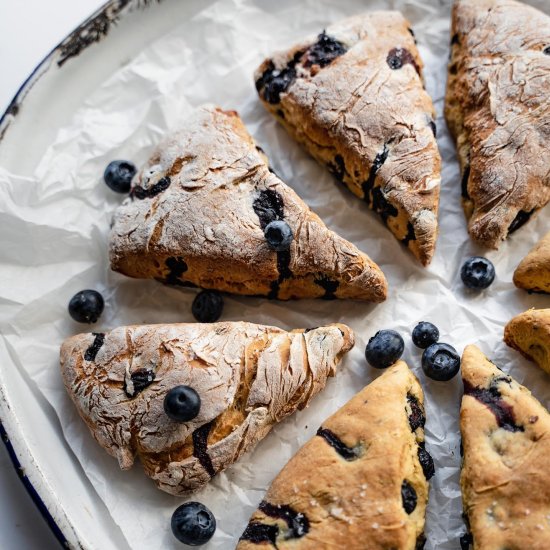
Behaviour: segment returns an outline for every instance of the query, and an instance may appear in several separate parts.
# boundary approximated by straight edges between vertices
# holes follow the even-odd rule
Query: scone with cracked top
[[[530,360],[535,362],[540,368],[550,374],[550,309],[530,309],[509,321],[505,328],[504,335],[504,340],[507,345],[517,350],[525,357]]]
[[[294,412],[307,406],[312,397],[323,389],[329,376],[333,376],[342,357],[353,346],[354,336],[350,328],[340,324],[289,332],[273,327],[242,322],[209,324],[165,324],[121,327],[106,333],[82,334],[66,339],[61,348],[61,371],[66,389],[97,442],[111,455],[117,458],[121,469],[130,469],[137,455],[147,473],[163,491],[176,495],[185,495],[199,489],[267,435],[273,425]],[[170,390],[180,385],[189,386],[197,392],[201,402],[198,416],[187,422],[175,422],[163,410],[164,399]]]
[[[328,26],[320,35],[310,37],[286,51],[279,52],[264,61],[255,73],[256,88],[264,105],[299,143],[318,161],[329,168],[336,178],[377,212],[390,230],[425,266],[429,263],[434,253],[438,229],[437,221],[440,189],[440,157],[436,141],[435,111],[431,99],[423,87],[422,72],[423,66],[409,22],[397,11],[380,11],[355,16]]]
[[[213,106],[203,106],[184,122],[183,129],[166,138],[159,146],[145,166],[134,178],[130,195],[116,211],[110,236],[110,260],[112,269],[132,277],[156,279],[171,285],[194,286],[239,294],[264,296],[281,299],[300,298],[344,298],[380,302],[386,298],[387,282],[379,267],[352,244],[328,229],[297,195],[272,172],[263,151],[255,143],[236,112],[223,110]],[[275,221],[292,233],[291,240],[286,237],[285,249],[275,249],[268,243],[267,230]]]
[[[455,140],[462,173],[462,201],[470,235],[475,241],[489,248],[495,248],[512,233],[523,225],[550,200],[550,156],[547,151],[548,145],[550,110],[550,17],[530,6],[513,0],[457,0],[452,8],[451,55],[448,71],[445,114],[449,128]]]
[[[462,361],[462,373],[464,388],[460,417],[463,449],[463,462],[461,476],[461,485],[464,510],[469,524],[475,550],[496,550],[511,549],[548,550],[550,545],[550,483],[548,472],[550,449],[550,414],[528,391],[486,358],[476,346],[470,345],[464,351]]]
[[[428,494],[428,481],[434,472],[433,462],[424,445],[424,422],[423,393],[419,382],[403,361],[398,361],[330,417],[323,422],[315,437],[305,444],[279,473],[251,518],[237,546],[238,550],[269,547],[285,550],[297,549],[342,548],[372,550],[413,550],[423,545],[424,518]]]
[[[546,293],[550,294],[550,231],[531,249],[527,255],[519,264],[514,273],[513,279],[515,286],[532,292]]]

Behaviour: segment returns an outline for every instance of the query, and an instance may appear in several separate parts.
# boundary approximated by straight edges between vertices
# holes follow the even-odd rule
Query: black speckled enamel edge
[[[44,73],[48,71],[50,62],[55,61],[55,65],[60,68],[70,59],[77,56],[91,45],[98,42],[108,34],[111,29],[118,21],[123,11],[127,9],[143,9],[150,5],[153,0],[109,0],[66,37],[45,56],[22,84],[5,110],[0,117],[0,143],[6,133],[12,120],[16,117],[27,94]]]
[[[18,459],[5,428],[0,419],[0,436],[5,446],[11,461],[18,475],[26,490],[51,530],[56,539],[58,540],[62,547],[67,548],[70,546],[62,531],[59,527],[50,513],[47,507],[25,473],[23,468]]]

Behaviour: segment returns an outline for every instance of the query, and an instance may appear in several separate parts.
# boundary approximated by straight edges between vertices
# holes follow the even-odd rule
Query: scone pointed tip
[[[335,343],[338,349],[337,356],[339,358],[349,351],[355,344],[355,336],[353,330],[343,323],[335,323],[312,328],[301,329],[297,329],[293,332],[303,333],[305,335],[319,335],[319,337],[324,337],[329,336]]]
[[[337,323],[331,326],[335,327],[342,333],[343,343],[341,351],[342,354],[346,353],[354,347],[355,343],[355,336],[353,330],[345,324]]]
[[[464,382],[474,386],[482,384],[489,378],[499,371],[498,367],[488,359],[485,355],[476,345],[471,344],[466,346],[463,352],[461,363],[461,373],[463,381]]]

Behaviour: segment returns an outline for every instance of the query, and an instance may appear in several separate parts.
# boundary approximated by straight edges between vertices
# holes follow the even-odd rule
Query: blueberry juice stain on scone
[[[360,457],[364,448],[360,443],[352,448],[345,445],[337,435],[329,429],[320,427],[317,432],[317,436],[322,437],[330,446],[334,448],[336,452],[346,460],[354,460]]]
[[[310,67],[315,66],[322,68],[326,66],[339,56],[344,54],[347,50],[343,44],[327,34],[324,30],[317,38],[317,41],[307,48],[303,50],[298,50],[282,69],[277,69],[271,60],[265,61],[265,67],[261,75],[255,82],[256,88],[258,92],[265,101],[272,104],[276,104],[280,102],[280,94],[286,91],[293,82],[297,76],[296,65],[301,64],[305,67]]]
[[[94,361],[96,357],[104,342],[105,334],[103,333],[92,333],[94,340],[90,346],[86,350],[83,358],[87,361]]]
[[[328,168],[336,178],[367,203],[401,242],[426,266],[430,261],[435,249],[440,180],[440,159],[435,137],[435,109],[423,86],[422,63],[408,23],[398,12],[377,12],[356,16],[332,25],[315,38],[307,39],[286,51],[277,52],[262,63],[255,75],[256,88],[265,106],[313,157]]]
[[[262,231],[272,222],[284,220],[284,205],[282,196],[276,191],[272,189],[266,189],[259,191],[253,202],[253,208],[258,217]],[[290,250],[285,250],[281,251],[277,251],[277,268],[279,275],[277,280],[272,282],[270,291],[267,296],[270,299],[278,298],[279,290],[281,283],[292,276],[290,265],[291,254]]]
[[[213,465],[207,449],[208,437],[212,428],[212,421],[202,426],[193,432],[192,438],[193,442],[193,456],[196,457],[206,472],[212,477],[217,473]]]
[[[468,381],[464,381],[464,394],[473,397],[488,407],[494,415],[499,427],[511,432],[524,431],[524,426],[516,425],[512,406],[504,401],[497,387],[499,382],[511,383],[511,379],[506,377],[500,377],[493,380],[489,388],[474,387]]]
[[[273,505],[267,502],[263,501],[259,504],[259,510],[268,517],[277,520],[282,520],[286,526],[279,523],[270,525],[254,522],[250,522],[241,537],[241,540],[247,540],[253,543],[258,544],[264,542],[269,542],[277,548],[277,539],[280,535],[285,540],[298,539],[309,533],[309,519],[302,513],[298,513],[289,506],[285,505]]]

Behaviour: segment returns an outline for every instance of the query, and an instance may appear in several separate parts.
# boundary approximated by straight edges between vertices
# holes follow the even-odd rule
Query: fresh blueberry
[[[198,293],[192,303],[192,311],[193,315],[197,321],[205,323],[212,323],[218,320],[222,313],[224,305],[223,297],[218,291],[210,290],[205,290]]]
[[[412,335],[412,339],[415,346],[422,349],[426,348],[432,344],[437,342],[439,338],[439,331],[436,326],[429,322],[422,321],[417,324],[413,330]]]
[[[372,367],[381,369],[386,368],[392,365],[402,356],[404,349],[404,342],[400,334],[392,330],[381,330],[376,333],[369,341],[367,345],[365,354],[368,362]]]
[[[174,535],[180,542],[190,546],[199,546],[207,543],[212,537],[216,529],[216,521],[212,513],[207,507],[200,503],[196,502],[187,502],[176,509],[172,515],[171,524],[171,528]]]
[[[293,234],[291,229],[286,221],[276,220],[269,223],[264,230],[264,234],[269,246],[275,251],[280,252],[288,250],[293,239]]]
[[[179,422],[187,422],[195,418],[199,413],[201,405],[201,400],[199,395],[193,388],[183,385],[172,388],[166,395],[164,401],[164,410],[168,417]]]
[[[109,163],[104,173],[104,180],[108,187],[112,190],[119,193],[129,193],[132,179],[137,171],[135,165],[130,162],[122,160],[116,160]]]
[[[104,300],[101,294],[94,290],[82,290],[73,296],[69,302],[68,309],[70,315],[76,322],[91,324],[97,322],[103,311],[104,307]]]
[[[545,55],[549,55],[550,57],[550,46],[546,46],[543,50],[543,52]]]
[[[424,372],[428,377],[438,381],[447,381],[451,379],[458,373],[460,366],[460,357],[454,348],[448,344],[442,343],[434,343],[424,350],[422,357],[422,368]]]
[[[464,263],[461,270],[461,277],[463,282],[466,287],[474,289],[484,289],[490,286],[495,277],[495,268],[491,261],[483,257],[476,257],[478,256],[467,259]]]

